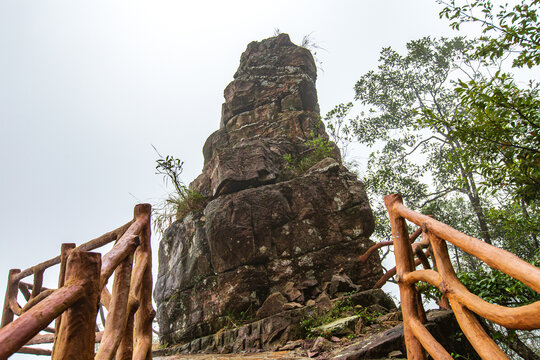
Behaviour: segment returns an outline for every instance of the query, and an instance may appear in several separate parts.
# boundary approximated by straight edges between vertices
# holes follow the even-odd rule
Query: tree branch
[[[453,188],[449,188],[430,194],[426,196],[435,196],[432,198],[428,199],[422,203],[419,207],[419,208],[423,208],[426,205],[442,197],[443,197],[449,193],[455,191],[460,191],[460,189],[456,187],[451,187]]]

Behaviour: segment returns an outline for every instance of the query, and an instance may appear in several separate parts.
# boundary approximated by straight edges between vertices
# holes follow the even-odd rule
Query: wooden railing
[[[452,266],[446,245],[446,241],[481,260],[491,267],[499,270],[524,283],[536,292],[540,293],[540,269],[528,263],[511,253],[464,234],[439,221],[411,210],[404,206],[400,195],[394,194],[385,196],[385,204],[389,213],[396,261],[396,279],[399,286],[408,360],[426,359],[424,349],[435,359],[453,360],[451,356],[434,338],[424,326],[425,314],[415,283],[420,281],[429,283],[437,287],[448,301],[464,334],[482,359],[488,360],[509,359],[488,335],[476,317],[476,315],[510,329],[532,330],[540,328],[540,301],[519,307],[506,307],[490,303],[471,293],[460,283]],[[430,255],[434,258],[436,270],[432,270],[422,249],[428,247]],[[406,220],[418,225],[421,229],[409,237]],[[411,238],[418,237],[421,232],[424,239],[418,243],[412,243]],[[424,263],[424,270],[415,270],[420,263]],[[415,254],[419,259],[414,259]]]
[[[150,218],[151,208],[149,204],[139,204],[134,208],[134,219],[117,229],[77,247],[73,244],[61,244],[61,255],[23,271],[12,269],[9,274],[0,330],[0,360],[4,360],[16,352],[37,355],[52,355],[52,359],[104,360],[151,359],[152,323],[155,313],[151,301],[152,283],[150,233]],[[43,288],[43,278],[45,270],[60,263],[58,289]],[[102,257],[100,253],[88,252],[115,241],[113,248]],[[52,350],[34,348],[29,345],[53,343]],[[115,275],[111,294],[106,285],[114,271]],[[100,332],[96,321],[98,308],[104,330]],[[21,280],[33,274],[33,283],[28,283]],[[23,307],[19,303],[20,298],[27,300]],[[96,354],[95,342],[101,342]],[[108,310],[106,318],[103,307]],[[54,321],[54,328],[48,326]]]

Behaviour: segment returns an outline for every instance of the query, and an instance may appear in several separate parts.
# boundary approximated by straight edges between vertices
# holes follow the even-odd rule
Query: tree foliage
[[[540,300],[540,295],[521,282],[497,270],[489,268],[487,269],[481,267],[472,271],[462,272],[457,274],[460,281],[472,292],[488,302],[504,306],[516,307],[530,304]],[[538,258],[532,264],[540,265]]]
[[[537,14],[539,0],[523,1],[512,7],[505,5],[495,10],[490,0],[480,0],[460,4],[458,0],[440,1],[445,7],[440,15],[451,20],[451,26],[457,30],[464,22],[476,22],[482,26],[483,36],[475,41],[462,38],[436,40],[428,37],[408,43],[405,55],[386,47],[381,52],[378,68],[363,75],[355,85],[355,108],[360,115],[352,118],[353,104],[341,104],[327,115],[328,128],[343,133],[342,138],[348,140],[353,136],[358,142],[375,150],[370,154],[364,179],[377,219],[375,236],[382,240],[388,240],[390,235],[386,213],[381,200],[388,193],[401,193],[408,207],[429,214],[461,231],[506,249],[531,262],[538,264],[540,218],[538,211],[540,188],[540,97],[538,81],[532,80],[525,87],[515,81],[505,62],[510,58],[514,67],[534,67],[540,63],[540,29]],[[450,250],[461,281],[472,291],[488,301],[517,307],[538,300],[538,294],[519,282],[497,271],[486,268],[476,259],[451,246]],[[533,353],[521,334],[492,325],[492,334],[503,336],[508,348],[527,358]]]
[[[439,0],[445,7],[440,13],[441,18],[449,19],[451,27],[458,30],[463,23],[476,23],[481,25],[484,36],[480,38],[481,42],[478,47],[475,57],[493,59],[503,57],[511,51],[517,54],[512,64],[517,67],[526,66],[530,68],[540,64],[540,21],[538,14],[540,0],[522,0],[511,8],[507,3],[500,6],[495,10],[493,2],[489,0],[478,0],[469,2],[452,0],[448,1]]]
[[[427,37],[407,44],[407,55],[402,55],[389,47],[382,50],[377,71],[369,71],[355,85],[356,98],[363,106],[363,112],[344,127],[349,133],[354,134],[359,142],[369,146],[383,144],[382,148],[370,154],[365,180],[368,190],[375,196],[380,197],[391,192],[400,192],[411,207],[420,209],[430,202],[451,194],[459,194],[466,197],[480,225],[480,235],[486,242],[491,242],[477,180],[470,165],[460,154],[465,145],[462,140],[449,136],[451,129],[443,123],[451,123],[456,116],[466,116],[459,108],[459,97],[450,85],[451,77],[458,71],[475,69],[467,54],[473,47],[473,42],[460,38],[435,40]],[[479,72],[473,76],[482,76]]]
[[[510,74],[499,70],[492,77],[479,79],[460,79],[456,89],[463,111],[470,113],[466,121],[460,121],[461,117],[453,124],[452,135],[461,139],[467,138],[470,143],[469,152],[462,155],[472,159],[473,169],[481,173],[487,185],[493,191],[499,191],[503,188],[513,196],[514,200],[527,202],[538,201],[540,194],[540,107],[538,82],[532,80],[526,88],[518,87]],[[445,5],[439,16],[449,19],[453,28],[458,29],[462,23],[472,22],[480,24],[485,35],[493,35],[481,37],[471,56],[484,62],[513,55],[513,67],[532,67],[540,64],[540,22],[538,15],[540,0],[522,1],[510,8],[508,4],[502,5],[496,11],[492,2],[488,0],[483,0],[464,3],[453,0],[449,2],[438,1]]]
[[[462,155],[468,158],[474,171],[478,171],[484,180],[484,184],[493,191],[503,190],[509,193],[516,199],[521,199],[526,202],[537,201],[540,196],[540,100],[538,83],[531,82],[528,88],[519,88],[509,74],[497,73],[492,79],[466,82],[460,81],[456,89],[462,110],[468,113],[463,117],[456,117],[452,124],[448,124],[451,130],[450,135],[469,143]]]
[[[484,266],[478,266],[477,268],[464,271],[458,271],[457,276],[460,281],[469,291],[490,303],[510,307],[516,307],[530,304],[540,300],[540,295],[523,283],[505,274],[498,270],[489,268]],[[426,283],[419,283],[418,286],[427,296],[433,299],[438,299],[441,295],[440,291],[435,287]],[[538,253],[532,261],[533,265],[540,266],[540,253]]]
[[[382,50],[377,71],[367,72],[355,85],[356,98],[363,110],[343,125],[343,115],[351,111],[351,105],[339,105],[325,118],[347,136],[353,135],[360,143],[377,148],[370,156],[364,180],[372,200],[381,198],[386,194],[400,192],[409,207],[434,215],[456,228],[530,258],[538,244],[536,237],[538,226],[537,200],[540,187],[539,160],[540,139],[537,130],[539,96],[537,85],[524,89],[518,87],[510,75],[490,70],[499,68],[500,64],[494,61],[489,69],[486,61],[480,62],[473,57],[477,42],[459,38],[437,40],[428,37],[407,43],[407,53],[403,55],[388,47]],[[375,201],[375,211],[379,217],[386,213],[379,200]],[[388,236],[385,225],[375,227],[379,235]],[[448,209],[463,216],[440,217]],[[502,222],[501,214],[512,215]]]

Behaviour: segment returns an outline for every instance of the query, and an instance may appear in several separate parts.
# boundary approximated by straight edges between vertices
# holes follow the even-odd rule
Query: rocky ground
[[[353,338],[347,337],[340,338],[338,337],[332,337],[328,339],[321,337],[314,339],[309,339],[294,341],[283,347],[290,350],[282,350],[266,352],[231,354],[185,354],[166,356],[154,356],[154,359],[173,360],[241,360],[296,359],[368,359],[365,354],[359,353],[358,348],[368,343],[367,339],[373,339],[373,333],[371,336],[365,335]],[[392,350],[385,357],[369,358],[373,360],[380,360],[387,359],[398,360],[405,359],[405,356],[401,350]],[[382,346],[388,345],[383,342]],[[161,353],[156,350],[156,354]],[[381,347],[380,343],[377,347]],[[398,330],[397,335],[400,335]]]
[[[292,341],[274,351],[250,353],[216,354],[180,354],[167,356],[159,355],[165,353],[161,350],[154,351],[154,359],[181,360],[245,360],[294,359],[343,360],[357,360],[361,359],[376,360],[406,360],[406,352],[404,345],[402,324],[400,320],[400,312],[396,310],[380,316],[370,325],[362,326],[363,319],[350,320],[350,317],[340,319],[329,326],[330,331],[322,336]],[[468,355],[472,359],[476,359],[475,354],[471,352],[470,345],[458,343],[453,338],[457,325],[451,311],[434,311],[428,314],[429,321],[427,327],[442,344],[450,351]],[[337,335],[327,335],[333,333]]]
[[[284,360],[305,359],[312,359],[304,356],[300,356],[291,351],[278,351],[276,352],[265,352],[254,354],[230,354],[226,355],[218,354],[185,355],[178,355],[167,357],[154,357],[154,359],[159,360],[207,360],[261,360],[280,359]],[[406,358],[400,357],[393,357],[389,358],[372,359],[375,360],[401,360]]]
[[[245,330],[254,324],[264,321],[255,328],[265,328],[278,318],[270,318],[226,331],[237,334],[230,347],[224,346],[218,339],[223,332],[216,336],[213,342],[204,339],[198,340],[199,354],[193,354],[193,343],[188,343],[154,351],[155,359],[207,359],[212,360],[224,359],[317,359],[321,360],[394,359],[406,359],[401,312],[387,303],[383,302],[389,309],[379,303],[362,307],[361,302],[374,295],[372,291],[347,296],[336,300],[324,312],[312,313],[306,310],[300,323],[303,329],[303,338],[275,345],[274,351],[265,351],[244,346],[249,342],[249,333]],[[442,345],[450,352],[466,355],[471,359],[477,359],[476,355],[468,343],[459,336],[460,330],[451,311],[432,311],[427,314],[428,321],[425,326]],[[215,354],[216,349],[233,353],[225,354]],[[251,350],[233,350],[241,349],[240,345]]]
[[[242,359],[251,360],[258,360],[281,359],[310,359],[308,358],[296,355],[292,352],[288,351],[278,351],[276,352],[265,352],[253,354],[210,354],[188,355],[178,355],[166,357],[153,357],[157,360],[163,359],[172,360],[203,360],[244,360]]]

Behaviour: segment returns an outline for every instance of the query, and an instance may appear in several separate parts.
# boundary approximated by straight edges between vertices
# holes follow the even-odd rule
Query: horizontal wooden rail
[[[135,207],[133,220],[116,229],[77,247],[73,244],[62,244],[61,255],[24,270],[13,269],[9,272],[0,330],[0,360],[4,360],[15,352],[38,355],[51,355],[53,359],[76,359],[87,360],[94,359],[94,343],[102,342],[95,359],[151,359],[152,321],[155,314],[151,301],[152,287],[150,229],[150,204],[140,204]],[[58,289],[48,289],[42,286],[45,270],[60,263]],[[108,310],[107,321],[103,320],[104,331],[100,331],[96,324],[97,312],[104,307]],[[88,252],[115,241],[114,247],[104,255]],[[53,350],[34,348],[29,345],[53,343]],[[113,273],[115,277],[112,294],[108,291],[106,284]],[[33,281],[24,283],[20,280],[33,274]],[[19,292],[27,302],[19,306]],[[48,326],[54,320],[54,329]],[[39,331],[51,332],[44,335]]]
[[[387,246],[391,246],[393,245],[393,241],[383,241],[385,242],[380,242],[375,244],[369,248],[366,252],[359,257],[360,262],[366,262],[372,253],[381,248]],[[421,228],[418,228],[410,237],[410,241],[411,243],[415,241],[422,232]]]
[[[491,267],[499,270],[526,284],[536,292],[540,292],[540,269],[528,263],[511,253],[488,244],[480,240],[462,233],[439,221],[411,210],[404,206],[400,195],[394,194],[385,196],[385,203],[388,210],[391,224],[396,264],[395,272],[399,287],[404,323],[404,332],[408,359],[425,359],[424,349],[435,359],[451,359],[450,355],[429,333],[422,324],[422,315],[423,309],[415,285],[419,281],[426,282],[437,287],[449,303],[463,332],[482,359],[507,359],[506,355],[488,335],[476,317],[478,315],[490,321],[510,329],[534,330],[540,328],[540,301],[518,307],[507,307],[487,302],[472,293],[459,281],[451,263],[446,243],[449,242],[481,260]],[[419,243],[411,244],[407,230],[406,219],[422,228],[423,240]],[[428,268],[427,255],[433,255],[437,271]],[[421,253],[421,249],[430,246],[430,253],[426,254]],[[414,270],[420,263],[424,264],[425,270]],[[415,254],[420,258],[414,261]]]
[[[421,227],[424,227],[434,234],[458,247],[462,250],[478,258],[491,267],[499,270],[524,283],[536,292],[540,292],[540,269],[507,251],[488,244],[483,241],[460,232],[445,224],[432,218],[413,211],[404,206],[402,202],[393,204],[393,209],[399,216],[403,217]],[[504,258],[504,261],[499,260]]]
[[[20,348],[18,351],[18,353],[26,354],[39,355],[51,355],[52,353],[50,350],[46,349],[37,348],[31,347],[25,347],[27,346]]]
[[[84,288],[82,284],[72,284],[56,291],[56,292],[14,321],[2,328],[0,332],[0,359],[8,356],[12,354],[34,337],[38,332],[50,323],[76,301],[84,294]]]
[[[101,247],[115,241],[127,230],[134,220],[131,221],[114,230],[107,233],[99,237],[82,244],[79,247],[75,248],[80,251],[91,251]],[[26,277],[33,275],[36,270],[44,270],[53,266],[60,264],[60,255],[55,257],[25,270],[21,272],[16,276],[16,280],[21,280]]]

